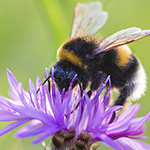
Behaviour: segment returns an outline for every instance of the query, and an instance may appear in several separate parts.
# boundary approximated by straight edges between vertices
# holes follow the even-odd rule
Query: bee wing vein
[[[72,37],[83,34],[93,34],[99,30],[105,23],[108,17],[108,16],[107,12],[103,11],[102,10],[102,6],[100,2],[91,2],[93,3],[84,4],[78,3],[75,8],[74,15],[72,31],[71,37]]]
[[[123,45],[136,41],[145,37],[150,36],[150,30],[143,30],[143,32],[140,28],[132,27],[124,30],[118,31],[120,32],[115,33],[107,38],[101,42],[100,46],[96,49],[94,51],[93,55],[97,55],[103,52],[105,52],[119,46]]]

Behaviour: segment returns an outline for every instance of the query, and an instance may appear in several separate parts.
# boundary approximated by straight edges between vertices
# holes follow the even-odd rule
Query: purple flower
[[[145,131],[144,123],[150,118],[150,113],[143,117],[139,118],[134,118],[138,112],[140,108],[140,104],[136,104],[130,107],[124,112],[120,116],[118,112],[114,120],[110,125],[109,122],[114,111],[118,111],[122,109],[122,106],[112,106],[110,100],[110,77],[108,77],[102,86],[93,94],[91,100],[84,90],[84,97],[81,97],[79,88],[76,89],[76,91],[71,88],[73,80],[70,84],[70,86],[67,92],[62,91],[62,93],[56,88],[52,78],[51,88],[50,93],[47,85],[43,86],[39,78],[37,76],[37,82],[36,89],[35,88],[31,80],[29,80],[29,90],[27,91],[24,90],[21,83],[18,83],[16,79],[10,71],[7,71],[8,79],[11,88],[10,95],[11,99],[5,98],[7,97],[0,96],[0,122],[13,121],[9,125],[0,130],[0,137],[23,124],[25,124],[22,128],[18,130],[14,135],[18,138],[25,138],[40,135],[34,139],[32,143],[36,144],[41,142],[50,136],[52,136],[52,141],[53,147],[64,149],[67,147],[71,148],[80,147],[84,149],[89,149],[93,143],[100,141],[106,145],[119,150],[124,150],[135,149],[133,150],[146,149],[144,150],[150,149],[150,145],[139,141],[145,139],[146,137],[140,135]],[[103,97],[101,93],[109,81],[109,85],[108,92],[104,92]],[[40,89],[37,95],[36,91],[39,87]]]

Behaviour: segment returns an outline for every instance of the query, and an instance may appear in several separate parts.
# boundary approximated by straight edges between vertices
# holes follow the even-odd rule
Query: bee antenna
[[[43,85],[48,81],[51,76],[51,74],[49,74],[47,78],[46,78],[42,84]],[[37,89],[36,93],[37,95],[40,89],[39,87],[38,90]]]

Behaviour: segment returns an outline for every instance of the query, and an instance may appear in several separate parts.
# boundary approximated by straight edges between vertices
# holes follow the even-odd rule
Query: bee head
[[[78,74],[75,67],[70,63],[67,61],[60,61],[58,62],[53,66],[54,70],[54,80],[58,87],[61,92],[65,87],[65,91],[67,91],[73,78],[74,78],[76,74],[77,76],[75,79],[74,79],[72,87],[73,89],[76,86],[79,81],[78,82]],[[49,75],[50,74],[52,74],[52,69],[51,67]]]

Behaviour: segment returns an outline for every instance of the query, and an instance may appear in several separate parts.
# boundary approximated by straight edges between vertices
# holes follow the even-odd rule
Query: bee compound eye
[[[54,78],[55,82],[56,80],[57,82],[62,80],[62,78],[58,76]]]

